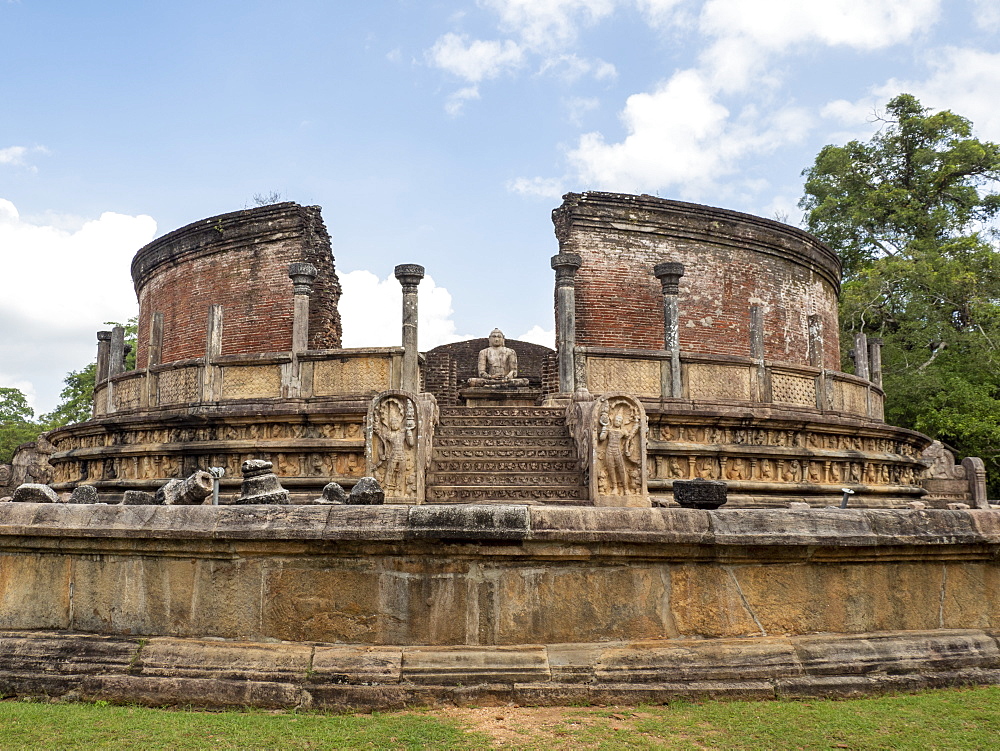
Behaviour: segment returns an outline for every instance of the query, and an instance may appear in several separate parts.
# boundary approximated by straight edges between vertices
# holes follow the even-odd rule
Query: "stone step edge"
[[[953,686],[1000,684],[1000,652],[995,631],[965,629],[771,637],[499,646],[388,646],[287,642],[271,643],[150,636],[144,638],[67,632],[0,632],[0,684],[9,698],[56,697],[70,700],[152,705],[178,704],[213,707],[392,709],[434,703],[468,704],[501,703],[558,705],[655,703],[674,698],[770,698],[847,697]]]

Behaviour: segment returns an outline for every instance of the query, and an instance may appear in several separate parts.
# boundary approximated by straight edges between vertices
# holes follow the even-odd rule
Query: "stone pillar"
[[[404,350],[402,366],[401,387],[403,391],[419,392],[418,347],[418,310],[417,289],[425,271],[424,267],[417,264],[402,264],[395,267],[395,276],[401,284],[403,293],[402,310],[402,345]]]
[[[125,372],[125,361],[126,351],[124,337],[124,328],[120,326],[115,326],[112,330],[111,334],[109,356],[108,376],[112,377]]]
[[[314,265],[303,262],[297,262],[289,264],[288,275],[294,284],[294,302],[292,344],[292,352],[297,353],[306,351],[308,347],[310,297],[318,271]]]
[[[870,373],[870,380],[877,387],[882,388],[882,379],[881,348],[884,341],[880,338],[873,337],[867,339],[868,349],[868,362]]]
[[[663,298],[664,316],[664,347],[670,354],[671,368],[670,391],[668,396],[679,399],[682,395],[681,386],[679,352],[679,320],[678,305],[679,279],[684,273],[684,265],[678,262],[662,262],[654,266],[653,273],[660,280]]]
[[[767,379],[767,373],[765,363],[764,318],[764,310],[762,305],[753,303],[750,307],[750,355],[756,366],[756,386],[752,397],[758,402],[771,402]]]
[[[575,274],[582,264],[582,258],[576,253],[560,253],[551,258],[551,268],[556,271],[555,312],[556,317],[558,372],[560,393],[573,393],[576,388],[574,357],[575,349]]]
[[[207,326],[205,363],[203,372],[202,395],[202,401],[217,401],[221,399],[221,368],[214,364],[215,359],[221,355],[222,347],[223,313],[223,305],[216,304],[209,306]]]
[[[161,364],[162,358],[163,322],[163,313],[157,312],[151,316],[149,334],[148,346],[147,369],[155,366]]]
[[[867,337],[863,332],[855,333],[854,340],[853,358],[855,369],[855,375],[866,380],[870,380]]]
[[[816,407],[822,411],[832,407],[832,400],[827,393],[828,386],[824,364],[824,346],[823,323],[821,316],[814,314],[808,317],[808,352],[809,364],[814,367],[820,368],[820,372],[816,379]]]
[[[99,384],[107,380],[109,374],[110,362],[110,346],[112,335],[112,331],[97,331],[98,347],[96,369],[96,383]]]

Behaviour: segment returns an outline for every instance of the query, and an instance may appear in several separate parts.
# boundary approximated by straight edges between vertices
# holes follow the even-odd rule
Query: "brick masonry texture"
[[[788,225],[731,211],[652,197],[592,192],[567,195],[553,214],[560,252],[580,254],[583,263],[576,275],[576,344],[582,345],[662,350],[664,325],[661,286],[651,271],[655,263],[677,260],[685,265],[679,296],[681,349],[687,352],[739,356],[750,356],[750,305],[760,304],[764,310],[766,360],[808,365],[808,316],[818,314],[823,321],[825,368],[840,369],[837,317],[840,265],[834,253],[811,235]]]
[[[140,305],[137,368],[148,366],[150,320],[155,312],[164,314],[162,363],[204,356],[209,306],[223,305],[223,355],[288,351],[291,347],[293,304],[292,284],[287,274],[289,263],[300,261],[312,263],[318,270],[310,302],[310,347],[314,349],[341,347],[341,324],[337,305],[341,291],[330,248],[330,240],[318,208],[282,203],[203,219],[163,236],[139,250],[132,263],[132,275]]]

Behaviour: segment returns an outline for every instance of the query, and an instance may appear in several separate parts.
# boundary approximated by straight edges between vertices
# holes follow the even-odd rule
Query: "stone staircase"
[[[435,432],[431,466],[427,478],[427,503],[505,503],[588,504],[589,500],[573,441],[565,424],[564,410],[559,407],[441,407],[440,423]]]

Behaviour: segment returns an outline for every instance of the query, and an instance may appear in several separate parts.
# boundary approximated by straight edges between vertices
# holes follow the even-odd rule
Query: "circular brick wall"
[[[664,325],[661,286],[651,269],[665,260],[684,263],[679,296],[681,349],[685,352],[737,356],[750,356],[750,305],[762,306],[766,360],[808,365],[808,317],[818,315],[823,327],[823,366],[829,369],[840,369],[837,315],[840,263],[833,251],[808,233],[782,223],[732,211],[646,196],[590,192],[566,194],[563,204],[552,213],[561,252],[579,253],[583,262],[576,276],[576,344],[581,345],[642,349],[662,349]]]
[[[137,368],[148,366],[150,321],[154,312],[163,314],[162,363],[205,356],[209,306],[223,305],[222,355],[288,351],[291,347],[293,304],[292,282],[288,277],[288,264],[299,261],[311,262],[319,271],[310,301],[310,349],[336,348],[341,346],[341,327],[337,304],[341,293],[328,236],[318,207],[283,203],[207,218],[180,228],[144,246],[134,257],[131,269],[140,308],[138,332]]]

